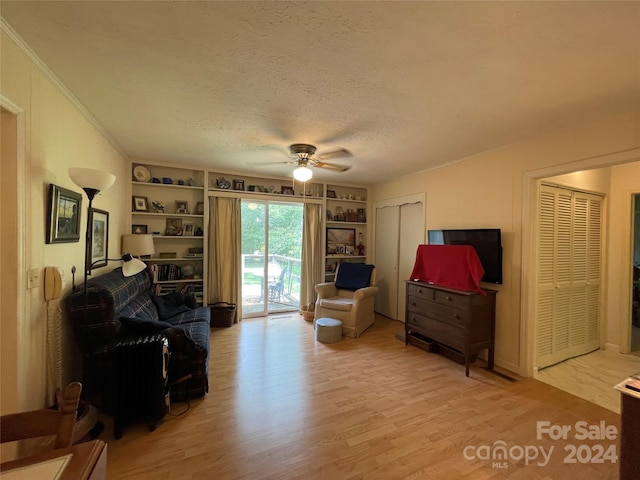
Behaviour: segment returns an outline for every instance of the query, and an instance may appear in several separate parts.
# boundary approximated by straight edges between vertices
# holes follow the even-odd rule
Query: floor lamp
[[[88,313],[88,278],[95,263],[91,263],[91,258],[89,254],[91,250],[92,240],[92,227],[90,224],[92,204],[94,197],[100,192],[112,186],[115,181],[116,177],[111,173],[93,169],[83,168],[70,168],[68,172],[71,179],[74,183],[83,189],[89,200],[86,231],[84,259],[84,274],[83,287],[84,309],[84,324],[82,329],[83,333],[87,327]],[[116,259],[105,258],[108,261],[123,261],[122,272],[125,277],[133,276],[142,271],[146,268],[146,264],[138,259],[134,258],[131,254],[127,253]],[[88,355],[86,349],[86,345],[82,344],[83,357],[86,359]],[[83,362],[83,374],[85,377],[84,382],[86,382],[86,372],[84,372],[84,360]],[[97,262],[104,262],[105,259],[101,259]]]

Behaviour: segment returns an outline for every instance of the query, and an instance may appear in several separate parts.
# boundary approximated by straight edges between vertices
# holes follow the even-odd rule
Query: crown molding
[[[85,118],[124,158],[128,160],[129,156],[123,148],[117,141],[98,121],[86,108],[71,92],[64,84],[47,66],[1,15],[0,18],[0,32],[6,34],[16,45],[19,49],[31,62],[63,95]]]

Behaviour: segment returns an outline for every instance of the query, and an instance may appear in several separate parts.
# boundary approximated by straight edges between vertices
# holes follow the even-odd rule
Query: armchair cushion
[[[370,286],[371,273],[372,273],[374,266],[369,264],[363,264],[346,262],[341,264],[338,270],[335,283],[337,289],[349,290],[353,291]]]

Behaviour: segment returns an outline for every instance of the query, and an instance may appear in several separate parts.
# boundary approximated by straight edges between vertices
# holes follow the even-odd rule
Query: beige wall
[[[72,183],[67,173],[68,167],[81,166],[110,171],[117,176],[116,185],[94,199],[94,207],[110,212],[109,255],[116,256],[120,250],[120,236],[125,229],[130,201],[127,195],[127,184],[130,178],[128,163],[61,91],[3,29],[1,40],[1,101],[9,110],[23,112],[18,115],[18,124],[24,125],[23,140],[18,140],[17,153],[24,160],[17,164],[18,178],[8,179],[16,184],[21,204],[17,205],[19,233],[24,239],[24,253],[12,252],[17,272],[17,295],[24,301],[14,316],[2,311],[3,330],[13,331],[13,342],[2,342],[2,363],[18,361],[15,365],[16,377],[2,375],[1,384],[2,391],[13,391],[14,400],[0,406],[2,414],[14,409],[23,410],[45,406],[46,362],[46,306],[40,281],[36,288],[27,289],[26,279],[28,270],[35,269],[41,276],[44,266],[59,266],[64,270],[65,292],[71,288],[71,266],[79,268],[75,283],[80,284],[82,279],[84,244],[82,235],[79,243],[45,244],[48,187],[50,183],[79,192],[80,188]],[[63,383],[78,378],[69,331],[64,324],[64,358]],[[86,227],[88,201],[83,193],[83,209],[81,217],[81,228],[83,232]],[[3,157],[3,175],[5,161],[12,161]],[[3,274],[3,282],[8,280]]]
[[[597,157],[640,147],[640,120],[637,112],[629,112],[588,125],[564,130],[529,142],[479,154],[452,164],[375,186],[372,191],[373,202],[423,192],[426,196],[425,224],[427,229],[453,228],[502,228],[503,237],[504,261],[503,265],[504,285],[490,287],[499,291],[497,298],[496,363],[518,373],[529,374],[526,348],[519,343],[526,338],[529,327],[534,320],[529,313],[530,305],[524,300],[532,273],[528,263],[526,251],[523,257],[523,243],[527,244],[523,235],[531,235],[532,197],[537,179],[563,174],[586,168],[603,167],[609,160],[599,161]],[[629,219],[628,207],[626,213],[612,208],[615,189],[615,203],[624,203],[624,199],[616,200],[619,189],[640,190],[640,176],[626,170],[618,175],[618,169],[561,177],[559,181],[586,189],[613,193],[610,200],[608,238],[612,237],[612,230]],[[613,285],[605,286],[605,311],[603,344],[619,345],[621,339],[619,334],[621,319],[610,306],[623,300],[620,296],[621,286],[612,278],[621,274],[621,266],[614,262],[608,262],[607,278]],[[618,249],[630,249],[630,234],[614,243]],[[609,242],[604,262],[614,253],[613,242]],[[628,183],[621,187],[621,178]]]

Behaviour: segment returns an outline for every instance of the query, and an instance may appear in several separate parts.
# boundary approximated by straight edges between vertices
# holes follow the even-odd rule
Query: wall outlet
[[[40,270],[41,269],[36,268],[28,271],[28,280],[27,289],[31,289],[35,288],[39,286]]]

